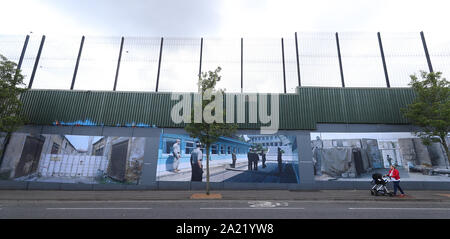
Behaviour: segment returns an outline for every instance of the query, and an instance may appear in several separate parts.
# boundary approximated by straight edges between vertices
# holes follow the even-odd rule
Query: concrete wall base
[[[184,190],[199,191],[206,189],[206,182],[158,182],[148,185],[131,185],[109,184],[76,184],[64,183],[42,182],[28,182],[20,181],[0,180],[0,190],[51,190],[74,191],[108,191],[147,190]],[[306,184],[286,184],[256,183],[230,183],[216,182],[209,184],[212,191],[224,190],[291,190],[295,191],[336,190],[370,190],[371,186],[370,182],[353,181],[343,182],[315,181],[317,182]],[[402,188],[406,190],[441,190],[445,191],[450,190],[450,182],[413,182],[401,182]]]

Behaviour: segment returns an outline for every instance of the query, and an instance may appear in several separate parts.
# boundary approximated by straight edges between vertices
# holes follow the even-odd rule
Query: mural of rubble
[[[311,146],[313,155],[314,169],[314,173],[316,180],[371,180],[371,174],[376,173],[387,174],[391,165],[396,166],[400,173],[401,180],[406,181],[450,181],[450,166],[443,146],[437,142],[429,146],[425,146],[420,139],[409,133],[332,133],[320,132],[322,133],[311,133]],[[449,144],[450,140],[448,137],[447,143]]]
[[[117,137],[66,135],[60,135],[48,134],[36,135],[20,133],[13,133],[5,150],[0,169],[0,174],[3,179],[8,179],[26,181],[54,182],[69,183],[86,183],[90,184],[101,183],[114,183],[135,184],[139,183],[143,163],[145,138],[137,137]]]

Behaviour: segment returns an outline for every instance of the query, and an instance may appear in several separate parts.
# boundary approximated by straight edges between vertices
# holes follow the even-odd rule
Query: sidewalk
[[[450,202],[450,191],[408,191],[406,197],[371,196],[369,190],[329,190],[307,191],[269,190],[244,190],[240,191],[236,190],[222,190],[218,191],[211,191],[211,193],[218,193],[222,194],[222,200],[286,200],[293,201],[297,200],[304,201],[388,201],[392,200],[411,201],[423,201]],[[0,201],[8,201],[13,200],[20,201],[24,200],[77,201],[147,201],[158,200],[194,200],[189,198],[195,193],[205,193],[205,191],[162,191],[158,190],[144,191],[64,191],[10,190],[0,190]]]

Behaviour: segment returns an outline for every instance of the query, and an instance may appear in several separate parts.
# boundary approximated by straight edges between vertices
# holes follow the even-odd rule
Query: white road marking
[[[48,210],[149,210],[153,208],[151,208],[45,208]]]
[[[347,208],[350,210],[450,210],[450,208]]]
[[[262,207],[258,208],[199,208],[202,210],[302,210],[305,208],[285,208],[277,207],[265,208]]]
[[[267,208],[282,207],[287,207],[289,204],[286,202],[280,202],[262,201],[249,201],[248,203],[250,207],[259,208]]]

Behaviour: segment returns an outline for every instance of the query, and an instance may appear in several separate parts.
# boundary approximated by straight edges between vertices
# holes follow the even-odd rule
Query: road
[[[24,218],[41,219],[162,219],[340,219],[393,219],[397,218],[414,219],[450,219],[450,202],[408,201],[329,201],[325,200],[311,201],[267,200],[263,201],[247,200],[222,200],[212,201],[204,200],[200,201],[194,200],[167,200],[137,201],[132,200],[114,201],[94,201],[24,200],[1,200],[0,205],[0,219],[20,219]]]

